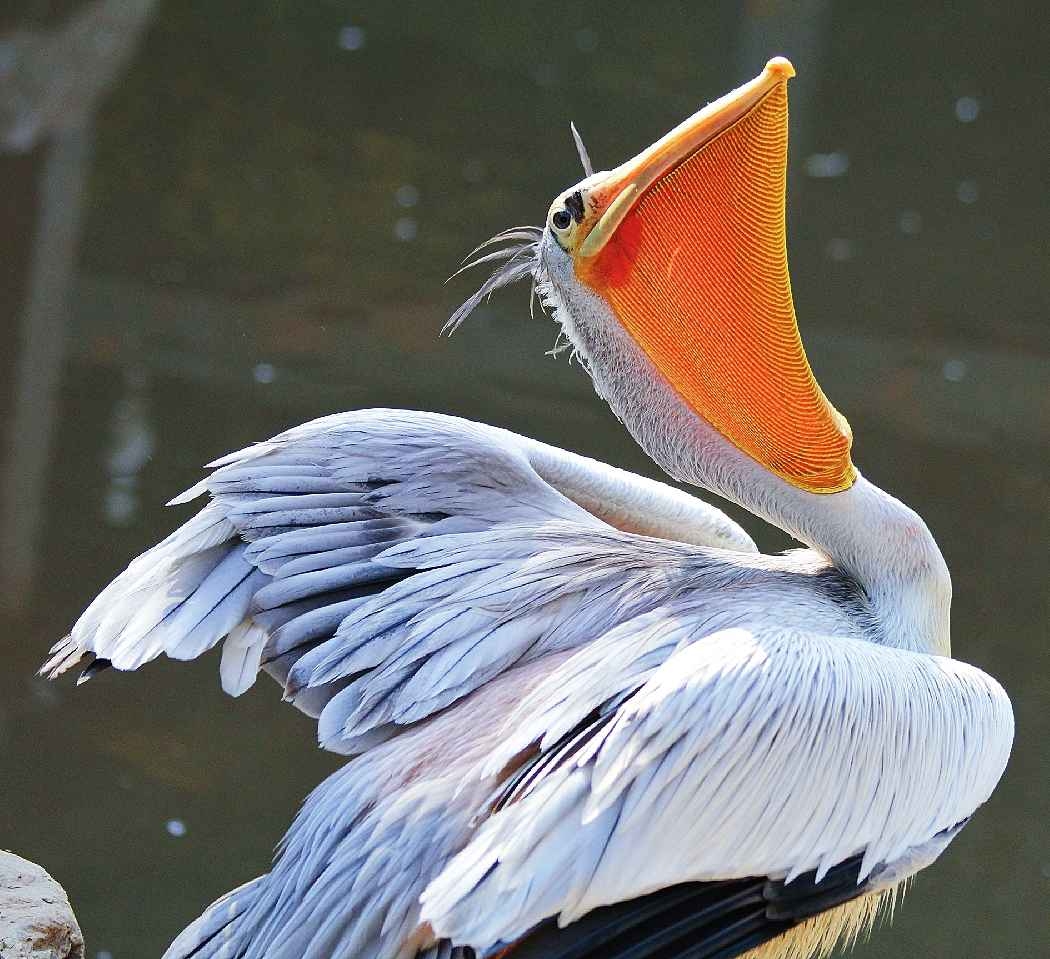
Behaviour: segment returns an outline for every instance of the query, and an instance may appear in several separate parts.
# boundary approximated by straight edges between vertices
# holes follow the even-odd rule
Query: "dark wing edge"
[[[832,867],[818,883],[815,870],[797,876],[790,882],[762,877],[678,884],[632,900],[598,908],[563,928],[552,916],[514,943],[501,943],[483,955],[483,959],[729,959],[744,955],[794,930],[801,932],[802,948],[791,955],[826,954],[836,944],[850,945],[868,934],[882,913],[891,912],[906,883],[887,884],[878,878],[859,881],[864,855],[855,855]],[[568,759],[608,724],[621,697],[589,715],[547,749],[535,752],[506,778],[490,800],[489,809],[493,813],[516,801],[540,777]],[[447,949],[450,959],[474,959],[476,951],[444,940],[417,955],[417,959],[445,959]]]
[[[867,932],[895,895],[894,888],[873,888],[870,881],[858,883],[863,856],[856,855],[834,867],[817,883],[814,872],[805,873],[788,884],[779,879],[753,878],[676,885],[630,901],[602,907],[561,929],[554,919],[546,920],[515,944],[501,946],[488,955],[494,957],[504,952],[512,959],[733,959],[803,926],[801,935],[823,948],[830,936],[851,942]]]

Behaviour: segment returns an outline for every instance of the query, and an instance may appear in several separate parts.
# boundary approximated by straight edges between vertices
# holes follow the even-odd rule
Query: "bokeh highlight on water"
[[[893,926],[856,951],[859,956],[1034,956],[1049,940],[1047,596],[1050,270],[1047,264],[1049,113],[1042,107],[1045,37],[1027,7],[1009,4],[902,5],[762,1],[738,4],[625,3],[441,4],[19,0],[0,14],[0,315],[3,325],[3,669],[0,673],[0,844],[43,863],[68,887],[94,957],[154,956],[215,895],[261,872],[300,800],[338,761],[315,748],[310,722],[283,705],[267,681],[237,702],[220,695],[215,662],[154,664],[135,676],[105,675],[79,689],[34,678],[45,651],[109,577],[185,515],[159,506],[198,477],[200,463],[314,415],[360,406],[395,405],[450,411],[490,421],[656,476],[572,363],[546,356],[556,332],[546,318],[529,319],[526,288],[495,300],[450,341],[436,333],[472,281],[443,282],[466,251],[499,228],[541,220],[553,195],[580,176],[567,123],[577,121],[598,167],[614,165],[781,52],[795,60],[789,226],[795,295],[806,344],[821,385],[854,425],[857,466],[924,514],[954,572],[954,651],[1000,677],[1016,703],[1019,744],[1000,790],[934,870],[920,877]],[[787,546],[783,536],[744,519],[766,549]]]

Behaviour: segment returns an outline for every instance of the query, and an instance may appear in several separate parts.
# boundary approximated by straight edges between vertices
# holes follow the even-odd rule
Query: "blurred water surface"
[[[546,356],[556,332],[545,317],[529,318],[524,287],[491,303],[451,342],[436,333],[471,281],[441,285],[465,251],[503,226],[540,222],[553,195],[580,176],[567,125],[576,120],[599,167],[621,162],[704,102],[756,73],[773,52],[794,58],[790,243],[799,317],[818,379],[855,428],[857,465],[924,514],[945,552],[955,581],[954,651],[1003,680],[1017,707],[1018,743],[1002,787],[934,870],[920,877],[893,926],[856,951],[859,956],[1004,957],[1041,954],[1049,941],[1047,596],[1050,270],[1045,227],[1050,220],[1050,113],[1044,108],[1046,30],[1034,7],[1006,2],[898,5],[756,0],[743,4],[601,3],[443,4],[18,0],[0,15],[0,316],[3,327],[3,666],[0,676],[0,843],[45,864],[68,888],[95,957],[154,956],[212,897],[266,869],[271,850],[306,792],[338,763],[315,749],[311,723],[280,703],[268,681],[237,702],[220,695],[215,658],[192,664],[155,663],[136,676],[106,675],[80,689],[33,678],[44,652],[113,573],[184,517],[159,506],[197,478],[200,463],[314,415],[358,406],[403,404],[485,419],[655,476],[575,366]],[[783,536],[744,520],[767,549],[786,545]]]

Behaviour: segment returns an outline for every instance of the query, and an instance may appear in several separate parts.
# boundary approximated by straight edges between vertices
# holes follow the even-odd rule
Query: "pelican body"
[[[771,557],[722,512],[693,495],[501,429],[433,413],[370,409],[325,417],[213,462],[208,477],[173,502],[208,501],[184,526],[130,564],[87,609],[45,667],[53,676],[89,657],[85,677],[108,665],[129,671],[160,655],[191,660],[221,642],[221,686],[238,696],[265,670],[316,723],[321,745],[354,758],[312,792],[281,845],[271,872],[222,897],[176,939],[166,956],[287,959],[499,957],[518,959],[807,959],[862,934],[908,878],[937,858],[998,783],[1014,735],[1010,700],[992,677],[949,656],[949,571],[926,525],[912,510],[868,481],[853,465],[851,430],[817,385],[798,335],[787,267],[784,209],[789,62],[774,58],[754,81],[713,102],[620,168],[588,175],[554,201],[544,227],[507,231],[478,260],[498,267],[450,321],[455,328],[485,296],[515,280],[530,279],[604,399],[643,449],[673,478],[721,495],[792,535],[806,547]]]

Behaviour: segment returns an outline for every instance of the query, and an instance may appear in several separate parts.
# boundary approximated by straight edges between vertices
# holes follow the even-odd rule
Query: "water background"
[[[526,288],[502,294],[449,342],[436,333],[473,281],[443,282],[470,247],[503,227],[541,221],[553,196],[580,176],[567,122],[576,120],[600,169],[618,163],[782,52],[794,59],[789,234],[798,315],[817,378],[854,427],[857,466],[927,518],[954,574],[954,652],[999,677],[1015,702],[1019,742],[1001,788],[936,867],[920,877],[893,924],[856,955],[957,959],[1043,955],[1050,941],[1048,545],[1050,385],[1050,111],[1046,110],[1046,12],[1016,3],[711,3],[346,3],[15,0],[0,15],[0,419],[4,446],[0,698],[0,844],[42,863],[66,886],[97,959],[155,956],[211,898],[261,872],[304,794],[338,763],[314,747],[312,723],[282,704],[268,681],[235,702],[219,692],[216,656],[189,665],[158,661],[134,676],[108,674],[81,688],[33,677],[47,649],[107,580],[187,514],[160,505],[199,477],[199,464],[317,414],[374,404],[434,409],[480,418],[656,476],[574,365],[545,355],[556,337],[550,320],[529,317]],[[766,549],[783,548],[784,536],[744,519]]]

